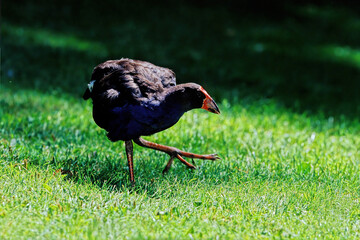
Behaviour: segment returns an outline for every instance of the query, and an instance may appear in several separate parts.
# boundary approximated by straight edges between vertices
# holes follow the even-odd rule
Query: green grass
[[[168,156],[151,150],[135,147],[135,166],[136,186],[133,190],[129,181],[123,143],[112,143],[106,139],[105,133],[96,126],[91,118],[91,104],[68,95],[46,94],[28,90],[12,90],[4,87],[1,91],[1,121],[0,200],[0,235],[2,239],[20,238],[59,239],[154,238],[162,239],[187,238],[234,238],[330,238],[358,238],[360,231],[359,191],[360,181],[359,169],[360,153],[356,146],[360,145],[360,122],[341,118],[326,118],[320,115],[297,114],[280,107],[273,101],[248,103],[244,101],[234,106],[225,101],[220,106],[223,115],[214,115],[201,110],[197,110],[187,113],[175,127],[147,139],[168,144],[190,151],[202,153],[218,152],[223,159],[215,162],[196,160],[197,170],[192,172],[177,161],[167,176],[160,175]],[[67,172],[66,176],[56,172],[59,168]]]
[[[360,109],[359,6],[334,1],[330,4],[315,4],[305,1],[299,5],[274,1],[263,6],[247,1],[218,3],[211,1],[204,7],[201,2],[169,1],[166,6],[145,1],[71,1],[35,1],[19,3],[6,0],[1,26],[0,133],[0,239],[360,239]],[[136,186],[131,188],[123,142],[112,143],[91,118],[91,102],[80,99],[93,67],[104,60],[121,57],[148,60],[158,65],[170,67],[176,72],[178,82],[198,82],[218,101],[222,114],[216,115],[200,110],[189,111],[174,127],[145,139],[197,153],[218,153],[223,160],[214,162],[195,160],[198,169],[193,172],[177,161],[167,175],[160,174],[169,158],[166,154],[135,146],[135,172]]]

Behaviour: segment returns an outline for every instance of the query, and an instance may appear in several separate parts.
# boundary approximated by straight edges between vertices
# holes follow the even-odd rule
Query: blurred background
[[[79,97],[79,102],[91,75],[94,66],[106,60],[125,57],[149,61],[157,65],[168,67],[176,71],[178,83],[189,82],[196,82],[202,85],[220,102],[225,99],[231,104],[241,101],[248,102],[270,99],[274,100],[280,106],[296,112],[317,113],[321,112],[327,115],[345,115],[351,118],[359,116],[360,108],[360,6],[353,2],[339,1],[256,1],[247,0],[231,1],[147,1],[143,0],[123,1],[56,0],[52,1],[12,1],[2,2],[2,12],[1,31],[2,42],[1,85],[13,89],[34,89],[55,94],[70,94]]]

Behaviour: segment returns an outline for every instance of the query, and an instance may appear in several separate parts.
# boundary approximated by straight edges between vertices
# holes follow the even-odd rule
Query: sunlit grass
[[[135,175],[137,183],[135,189],[130,188],[123,143],[111,143],[92,120],[90,104],[72,96],[24,90],[16,91],[3,87],[0,91],[1,140],[0,145],[0,193],[1,197],[0,214],[0,238],[66,238],[70,239],[141,238],[231,238],[313,238],[317,237],[354,238],[359,236],[359,213],[360,153],[357,147],[360,143],[360,125],[359,121],[336,117],[292,113],[272,101],[242,102],[232,105],[225,101],[220,106],[223,115],[210,114],[202,110],[195,110],[186,114],[180,122],[172,128],[146,139],[200,153],[218,152],[222,160],[215,162],[196,161],[199,170],[190,171],[177,161],[167,176],[162,176],[161,172],[167,160],[167,155],[135,146]],[[60,167],[66,175],[60,175]]]

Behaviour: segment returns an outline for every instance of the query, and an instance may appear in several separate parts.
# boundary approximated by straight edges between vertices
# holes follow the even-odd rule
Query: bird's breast
[[[151,135],[158,132],[162,131],[174,125],[180,119],[183,114],[183,112],[175,108],[170,108],[158,106],[150,106],[134,105],[128,104],[122,107],[116,107],[111,110],[111,119],[106,130],[110,133],[108,135],[111,140],[115,141],[120,140],[128,140],[140,137],[141,136]]]

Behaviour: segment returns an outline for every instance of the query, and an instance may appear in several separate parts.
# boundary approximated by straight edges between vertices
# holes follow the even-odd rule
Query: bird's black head
[[[188,83],[186,84],[181,84],[176,86],[177,89],[175,94],[176,98],[175,100],[183,105],[185,111],[186,111],[197,108],[201,108],[213,113],[219,114],[221,112],[220,111],[216,103],[204,89],[204,88],[197,84],[193,83]]]

